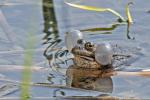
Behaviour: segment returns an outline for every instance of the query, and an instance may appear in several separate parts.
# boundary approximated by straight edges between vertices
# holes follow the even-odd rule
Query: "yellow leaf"
[[[87,10],[88,10],[96,11],[103,12],[108,10],[103,8],[98,8],[90,6],[79,5],[66,2],[64,2],[70,6],[82,9]]]
[[[112,9],[108,8],[99,8],[91,6],[87,6],[75,4],[66,2],[64,2],[70,6],[82,9],[87,10],[93,11],[104,12],[110,12],[117,16],[118,17],[123,21],[125,21],[125,19],[117,12]]]
[[[126,7],[126,13],[128,20],[128,24],[134,23],[133,22],[133,20],[130,12],[129,5],[132,4],[134,3],[131,2],[129,3],[128,4]]]

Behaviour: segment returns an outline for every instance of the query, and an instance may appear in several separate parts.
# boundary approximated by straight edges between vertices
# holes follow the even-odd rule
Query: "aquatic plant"
[[[25,53],[24,58],[24,68],[22,73],[22,77],[21,90],[21,98],[22,100],[26,100],[30,99],[30,86],[32,78],[32,73],[33,57],[34,49],[36,41],[35,33],[37,33],[36,29],[37,31],[38,29],[36,25],[37,25],[36,21],[37,23],[36,18],[34,12],[29,20],[29,25],[30,29],[28,34],[27,35],[27,40]]]
[[[130,31],[131,30],[129,30],[131,25],[133,22],[133,20],[129,9],[129,5],[134,4],[131,2],[127,4],[126,7],[126,15],[128,19],[127,20],[127,38],[130,39],[131,39],[130,34],[129,36]],[[133,39],[134,39],[134,38],[133,37]]]
[[[32,76],[32,68],[31,70],[33,60],[33,56],[34,50],[30,50],[28,49],[33,49],[33,48],[35,44],[35,40],[34,33],[32,30],[31,33],[27,34],[30,36],[28,36],[27,45],[27,50],[25,52],[24,63],[24,67],[22,75],[22,79],[21,90],[21,96],[22,100],[27,100],[30,96],[30,84]]]
[[[93,31],[91,32],[99,31],[111,31],[115,29],[116,27],[120,25],[120,23],[124,23],[127,24],[127,38],[130,39],[131,39],[130,34],[129,36],[130,30],[129,32],[130,27],[133,22],[133,17],[132,19],[131,13],[129,7],[129,6],[134,3],[130,2],[126,5],[125,10],[126,8],[126,17],[128,18],[124,18],[121,14],[114,10],[110,8],[102,8],[90,6],[81,5],[77,4],[69,3],[70,2],[65,2],[66,4],[72,7],[78,8],[81,9],[90,11],[105,12],[109,12],[118,17],[120,18],[117,20],[119,23],[112,24],[112,26],[110,27],[99,28],[85,29],[80,31]],[[111,32],[107,33],[109,32],[106,32],[102,34],[111,34],[109,33]]]
[[[102,12],[109,12],[113,14],[118,17],[119,17],[119,22],[126,22],[133,23],[132,17],[129,9],[129,5],[134,3],[131,3],[133,2],[128,3],[126,7],[126,14],[128,19],[126,20],[121,14],[114,10],[110,8],[100,8],[91,6],[87,6],[83,5],[75,4],[67,2],[65,2],[66,4],[73,7],[78,8],[85,10],[93,11]]]

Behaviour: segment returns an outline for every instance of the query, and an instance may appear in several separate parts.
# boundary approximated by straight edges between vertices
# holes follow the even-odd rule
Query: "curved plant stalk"
[[[133,21],[129,7],[129,5],[134,4],[131,2],[127,4],[126,7],[126,14],[128,19],[128,23],[131,24],[133,23]]]
[[[117,27],[121,25],[121,24],[120,24],[117,23],[113,24],[109,27],[103,27],[91,28],[79,30],[82,32],[88,31],[92,32],[103,31],[112,31],[116,29]],[[108,33],[108,32],[102,34],[111,34],[111,32]]]
[[[99,8],[91,6],[87,6],[75,4],[66,2],[64,2],[70,6],[82,9],[87,10],[101,12],[110,12],[121,19],[121,21],[125,22],[126,21],[124,17],[119,14],[119,13],[112,9],[108,8]]]
[[[129,5],[134,4],[131,2],[126,5],[126,10],[127,22],[127,38],[130,39],[131,39],[130,34],[129,36],[130,31],[130,27],[133,22],[133,21],[129,7]],[[133,37],[133,39],[134,39],[134,38]]]

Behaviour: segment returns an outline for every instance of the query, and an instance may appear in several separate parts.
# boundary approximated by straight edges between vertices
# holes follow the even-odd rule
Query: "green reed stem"
[[[29,31],[27,35],[29,36],[25,37],[21,37],[23,38],[27,38],[26,51],[25,50],[24,61],[24,69],[22,73],[22,77],[21,92],[21,100],[29,100],[31,96],[30,93],[30,86],[31,88],[30,84],[32,79],[32,68],[31,68],[33,64],[33,56],[35,48],[34,49],[36,42],[35,32],[36,34],[38,29],[37,25],[39,25],[35,22],[39,22],[35,19],[38,18],[35,16],[37,15],[33,13],[38,9],[34,10],[33,11],[33,12],[29,20]],[[33,8],[35,8],[34,6]]]

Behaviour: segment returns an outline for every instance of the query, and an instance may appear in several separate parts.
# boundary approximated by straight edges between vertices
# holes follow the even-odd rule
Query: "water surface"
[[[117,22],[117,17],[107,12],[102,13],[82,10],[77,8],[73,8],[65,4],[63,0],[44,0],[9,0],[5,1],[0,1],[0,68],[0,75],[1,79],[0,84],[0,91],[1,97],[19,97],[20,92],[20,88],[16,82],[21,82],[21,77],[22,67],[24,63],[24,54],[27,49],[27,43],[28,33],[33,32],[36,38],[36,44],[33,50],[34,50],[33,73],[33,82],[36,83],[48,83],[48,84],[65,86],[65,88],[40,86],[33,86],[31,90],[32,97],[45,97],[52,98],[56,96],[96,96],[101,97],[105,95],[108,95],[120,98],[128,98],[145,99],[149,99],[150,89],[149,83],[150,81],[149,77],[139,76],[130,76],[124,75],[112,76],[105,79],[98,78],[92,83],[95,88],[90,88],[90,85],[83,83],[81,83],[85,86],[89,87],[88,90],[69,88],[68,83],[66,83],[66,70],[68,70],[68,67],[73,64],[71,60],[66,61],[70,55],[63,49],[59,50],[53,48],[65,48],[64,37],[66,32],[72,29],[82,30],[94,28],[110,28],[113,24]],[[150,57],[149,49],[150,50],[149,36],[150,18],[149,20],[150,14],[147,12],[150,10],[149,5],[149,1],[145,2],[138,0],[133,0],[131,1],[135,4],[130,7],[134,21],[134,24],[130,28],[130,36],[134,39],[128,39],[126,35],[127,33],[127,25],[122,25],[118,26],[112,30],[108,31],[97,31],[93,32],[85,31],[83,33],[86,40],[96,43],[104,42],[108,42],[114,45],[117,45],[121,48],[119,52],[134,54],[136,59],[129,61],[130,62],[120,66],[121,71],[138,71],[142,69],[149,69],[150,63],[149,61]],[[111,8],[119,12],[126,17],[125,12],[125,7],[127,3],[132,0],[120,1],[120,0],[115,1],[105,0],[106,1],[98,0],[69,0],[69,2],[85,5],[93,6],[98,7]],[[87,72],[82,77],[89,76]],[[2,89],[2,88],[7,86],[9,88]],[[110,34],[101,34],[103,33],[112,33]],[[14,82],[13,85],[10,81]]]

